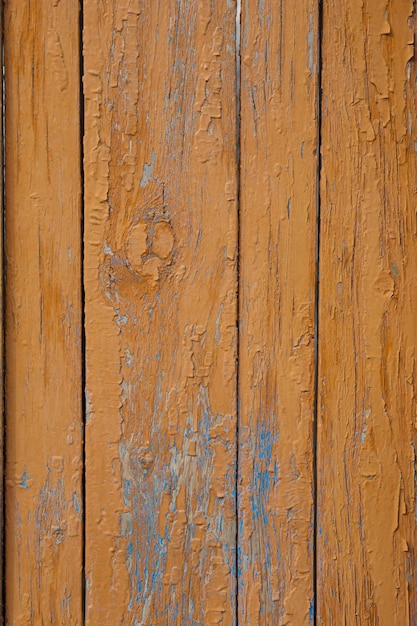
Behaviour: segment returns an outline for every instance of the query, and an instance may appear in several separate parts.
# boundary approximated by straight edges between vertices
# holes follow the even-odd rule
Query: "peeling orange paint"
[[[100,2],[86,3],[84,19],[86,113],[85,162],[85,257],[87,386],[90,409],[86,435],[86,524],[87,624],[112,624],[201,623],[234,624],[235,607],[236,322],[237,308],[236,262],[237,216],[235,62],[235,6],[227,0],[208,5],[199,14],[196,2],[185,4],[172,0],[168,3],[110,2],[104,12]]]
[[[6,591],[5,624],[53,624],[80,625],[82,621],[82,465],[81,242],[81,209],[79,93],[80,89],[78,32],[79,22],[78,7],[73,3],[44,2],[26,3],[10,0],[4,6],[5,75],[7,98],[5,115],[6,215],[6,273],[7,279],[6,308],[6,431],[5,506],[6,511],[5,550]]]
[[[80,7],[70,0],[6,1],[4,6],[5,142],[5,620],[9,624],[117,625],[327,625],[412,626],[417,616],[416,567],[416,375],[417,230],[415,1],[409,0],[293,0],[165,0],[91,0]]]
[[[309,0],[292,3],[247,0],[242,3],[242,18],[240,246],[240,369],[239,476],[239,600],[238,621],[243,624],[300,626],[314,621],[313,554],[314,515],[313,490],[314,348],[314,317],[316,270],[315,248],[317,211],[316,198],[318,123],[317,110],[318,68],[318,4]]]
[[[413,624],[417,615],[415,570],[416,492],[414,459],[416,446],[414,373],[415,369],[417,273],[415,193],[416,177],[415,139],[416,99],[415,92],[416,64],[413,55],[415,20],[412,1],[398,2],[369,0],[365,2],[326,2],[324,11],[323,66],[323,97],[321,210],[320,291],[318,491],[318,619],[320,623]]]

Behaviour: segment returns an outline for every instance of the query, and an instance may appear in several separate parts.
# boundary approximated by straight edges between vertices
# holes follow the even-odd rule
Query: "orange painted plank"
[[[416,62],[413,58],[414,25],[413,2],[406,0],[326,0],[324,7],[323,52],[323,88],[321,249],[320,253],[319,430],[318,467],[319,494],[318,575],[318,622],[325,624],[377,624],[383,626],[415,624],[417,612],[416,595],[416,424],[417,275],[416,216]]]
[[[6,573],[6,616],[8,624],[81,624],[82,596],[82,484],[81,279],[81,242],[80,183],[78,6],[76,2],[60,2],[7,0],[4,11],[6,94],[6,251],[7,273],[6,313]]]
[[[223,0],[214,3],[171,0],[164,2],[92,0],[84,4],[85,91],[86,95],[85,180],[85,264],[87,385],[86,470],[86,529],[87,623],[92,625],[137,624],[234,624],[235,607],[236,305],[237,182],[236,178],[235,3]]]
[[[313,624],[314,614],[313,563],[313,524],[314,512],[313,449],[315,345],[315,313],[317,189],[317,168],[318,2],[299,0],[295,2],[246,0],[242,3],[241,86],[240,326],[239,383],[240,396],[239,439],[239,624]]]

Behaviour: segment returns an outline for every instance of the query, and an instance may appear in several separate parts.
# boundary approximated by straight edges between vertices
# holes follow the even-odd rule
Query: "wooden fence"
[[[417,403],[417,118],[415,35],[417,9],[413,0],[241,0],[137,0],[12,0],[4,0],[4,308],[5,369],[4,508],[4,623],[16,625],[248,625],[405,626],[417,624],[416,489]]]

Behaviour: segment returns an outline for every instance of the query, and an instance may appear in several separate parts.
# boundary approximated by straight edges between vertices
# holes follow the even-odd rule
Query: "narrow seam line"
[[[314,323],[315,327],[314,362],[314,410],[313,433],[313,558],[313,578],[314,626],[318,626],[318,454],[319,384],[319,329],[320,315],[320,246],[321,224],[321,183],[322,161],[321,151],[322,143],[322,57],[323,35],[323,0],[319,0],[318,9],[318,33],[317,66],[317,153],[316,176],[316,236],[315,259],[316,270],[315,285]]]
[[[5,539],[6,501],[6,402],[6,286],[6,220],[5,213],[6,209],[5,140],[5,63],[4,38],[5,34],[4,23],[4,2],[2,2],[0,9],[1,62],[1,83],[0,87],[1,95],[1,117],[0,124],[1,142],[2,212],[1,216],[2,242],[2,285],[1,303],[2,309],[2,320],[1,343],[3,352],[2,357],[2,420],[1,431],[3,439],[2,442],[2,479],[1,544],[2,568],[1,595],[1,607],[2,623],[6,624],[6,572],[5,555],[6,543]]]
[[[82,476],[81,480],[82,484],[82,547],[81,599],[82,623],[86,624],[86,453],[85,449],[86,435],[86,345],[85,318],[85,293],[84,270],[84,216],[85,206],[84,185],[85,181],[84,168],[84,147],[85,117],[84,88],[83,89],[84,73],[84,66],[83,33],[84,23],[83,16],[83,0],[80,0],[79,11],[79,89],[80,111],[79,123],[80,141],[80,258],[81,311],[81,325],[82,329],[81,334],[81,379],[82,391],[81,396],[82,408]]]
[[[240,252],[241,248],[240,215],[240,196],[241,174],[241,0],[236,0],[236,16],[235,29],[236,39],[235,60],[236,110],[236,176],[237,198],[237,247],[236,286],[236,382],[236,459],[235,482],[235,501],[236,519],[235,542],[235,574],[236,578],[235,583],[235,622],[237,626],[239,622],[239,446],[240,442],[239,433],[240,407]]]

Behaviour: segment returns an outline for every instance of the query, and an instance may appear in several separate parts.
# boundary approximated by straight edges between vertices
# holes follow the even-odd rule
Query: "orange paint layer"
[[[235,611],[236,316],[237,290],[236,266],[237,220],[235,61],[235,8],[232,2],[179,2],[172,0],[165,3],[123,2],[85,2],[85,80],[86,104],[85,171],[85,266],[88,418],[86,434],[86,525],[87,625],[135,624],[233,624]]]
[[[5,391],[6,440],[5,444],[5,615],[7,624],[226,626],[308,626],[412,626],[417,616],[416,544],[417,210],[415,4],[410,0],[293,0],[187,0],[90,0],[83,5],[84,164],[80,164],[79,4],[63,0],[7,1],[3,11],[6,90]],[[86,425],[83,433],[82,394],[85,390]]]
[[[416,64],[413,54],[415,20],[412,1],[373,0],[348,2],[332,0],[324,3],[322,144],[320,286],[318,508],[318,621],[325,624],[412,625],[416,618],[416,487],[415,480],[416,436],[417,258],[416,235]]]
[[[81,573],[82,551],[82,417],[81,294],[79,81],[78,11],[77,3],[40,1],[31,3],[9,0],[4,9],[6,94],[6,279],[6,425],[6,615],[7,623],[18,626],[25,624],[82,624],[82,586]]]
[[[239,624],[301,626],[314,620],[313,560],[313,490],[314,348],[314,323],[316,268],[315,252],[317,209],[317,158],[318,2],[303,0],[291,3],[249,0],[242,7],[241,139],[240,242],[240,339],[239,506]]]

